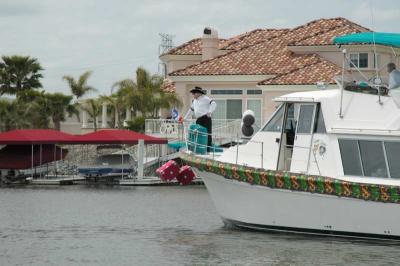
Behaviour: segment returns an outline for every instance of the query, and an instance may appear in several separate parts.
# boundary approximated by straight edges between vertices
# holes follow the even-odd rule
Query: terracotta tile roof
[[[161,84],[161,89],[165,92],[171,93],[175,92],[175,82],[171,81],[173,80],[168,79],[164,79],[162,85]]]
[[[319,43],[331,38],[336,31],[345,34],[350,33],[354,30],[369,30],[343,18],[334,18],[332,19],[321,19],[313,21],[301,26],[277,35],[265,40],[258,41],[240,49],[229,52],[226,54],[207,60],[201,62],[173,72],[168,75],[173,76],[202,75],[252,75],[281,74],[286,73],[300,67],[310,64],[310,60],[316,60],[311,56],[300,56],[296,55],[289,50],[287,46],[291,43],[306,41],[310,43],[314,40]]]
[[[199,38],[195,38],[197,39],[193,39],[179,46],[175,47],[171,49],[166,53],[164,54],[183,55],[200,55],[201,53],[201,39]]]
[[[296,38],[293,38],[292,42],[298,42],[316,35],[323,34],[335,29],[343,27],[350,27],[355,30],[362,31],[370,31],[370,30],[344,18],[338,18],[324,19],[320,19],[312,21],[308,23],[295,28],[290,31]],[[342,34],[348,34],[345,30]]]
[[[341,74],[341,68],[334,64],[320,57],[319,60],[313,63],[304,66],[283,74],[278,75],[272,78],[267,79],[258,83],[258,85],[302,85],[315,84],[318,82],[325,82],[331,84],[335,83],[333,79],[336,76]]]
[[[237,50],[247,46],[251,45],[260,41],[275,37],[287,32],[289,29],[258,29],[227,39],[220,39],[219,48],[225,50]],[[181,45],[171,49],[165,54],[178,55],[200,55],[203,53],[201,48],[202,42],[201,38],[197,38],[189,41]]]
[[[313,60],[313,56],[306,55],[300,56],[295,55],[285,47],[280,46],[280,40],[268,42],[262,42],[252,46],[236,51],[193,65],[181,70],[178,70],[169,74],[171,76],[202,75],[253,75],[276,74],[285,73],[302,65],[310,63],[309,60]]]
[[[257,29],[252,31],[227,40],[227,41],[223,43],[222,48],[222,49],[229,50],[238,50],[248,46],[253,45],[261,41],[265,41],[270,39],[281,35],[286,33],[290,30],[288,29]]]
[[[364,32],[368,30],[366,29],[360,28],[360,26],[356,25],[348,24],[346,25],[342,25],[326,31],[320,32],[311,36],[300,41],[296,41],[289,44],[291,46],[304,46],[325,45],[331,45],[334,37],[339,36],[355,33]]]

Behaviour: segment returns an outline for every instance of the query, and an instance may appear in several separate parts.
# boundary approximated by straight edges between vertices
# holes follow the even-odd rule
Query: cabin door
[[[292,172],[298,172],[307,173],[308,169],[313,132],[314,118],[315,116],[316,104],[300,104],[299,107],[296,131],[294,139],[293,151],[290,170]]]

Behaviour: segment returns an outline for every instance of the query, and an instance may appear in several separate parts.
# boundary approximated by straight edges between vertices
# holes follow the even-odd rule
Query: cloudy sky
[[[67,1],[47,0],[0,0],[0,55],[27,55],[37,58],[45,69],[42,83],[47,91],[58,91],[70,94],[67,85],[62,79],[63,75],[78,76],[88,69],[94,72],[89,82],[103,94],[109,94],[112,83],[127,78],[134,78],[135,69],[139,66],[143,66],[153,73],[158,72],[158,47],[161,41],[158,33],[166,33],[174,35],[174,44],[178,45],[193,38],[200,37],[204,26],[211,26],[217,29],[221,38],[228,38],[238,34],[258,28],[279,28],[294,27],[318,18],[344,17],[377,31],[400,32],[400,0],[363,1],[359,0],[291,0],[203,0],[199,1],[189,0],[150,1],[140,0],[71,0]]]

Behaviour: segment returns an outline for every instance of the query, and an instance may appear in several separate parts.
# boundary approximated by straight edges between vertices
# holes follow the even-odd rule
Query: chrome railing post
[[[263,144],[265,143],[261,142],[261,169],[263,169],[263,152],[264,148],[263,150]]]
[[[239,147],[238,136],[236,139],[236,147],[237,145],[236,154],[236,164],[238,164],[238,157],[239,151]]]

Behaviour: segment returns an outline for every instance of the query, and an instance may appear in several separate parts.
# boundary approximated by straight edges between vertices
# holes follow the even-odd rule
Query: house
[[[239,119],[245,110],[250,109],[255,112],[257,125],[261,126],[276,108],[273,98],[296,91],[317,90],[317,82],[330,89],[335,83],[334,76],[341,74],[343,61],[342,47],[335,46],[332,41],[334,37],[354,33],[369,31],[369,29],[343,18],[333,18],[329,19],[318,19],[292,29],[258,29],[227,39],[219,39],[217,30],[205,27],[202,38],[191,40],[162,54],[160,58],[165,65],[168,74],[164,84],[164,90],[177,93],[184,102],[180,112],[185,112],[189,107],[191,100],[190,90],[195,86],[201,86],[217,103],[217,108],[213,116],[217,119]],[[380,75],[387,76],[384,66],[389,62],[399,63],[395,57],[391,48],[379,45],[359,44],[355,45],[345,45],[347,52],[346,68],[355,75],[364,75],[369,78],[376,74],[376,65],[380,68]],[[377,56],[373,56],[375,49]],[[356,70],[355,65],[360,71]]]

